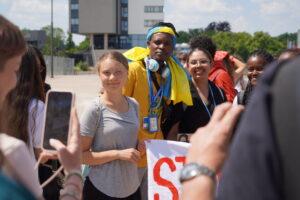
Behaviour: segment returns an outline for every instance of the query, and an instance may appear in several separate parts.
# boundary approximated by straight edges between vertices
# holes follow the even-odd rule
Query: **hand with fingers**
[[[80,171],[81,169],[82,154],[81,147],[80,137],[79,130],[80,132],[78,117],[75,109],[72,109],[71,116],[71,125],[70,123],[71,130],[68,142],[68,145],[66,146],[61,142],[58,140],[54,139],[50,139],[50,143],[57,151],[58,158],[64,168],[66,173],[73,171]]]
[[[44,151],[41,151],[39,161],[40,159],[40,163],[44,164],[45,163],[49,160],[54,160],[58,159],[57,156],[56,152],[50,152],[46,150],[42,150]]]
[[[139,141],[137,146],[137,150],[139,151],[141,156],[145,155],[146,153],[146,143],[145,145],[146,140],[141,140],[143,141]]]
[[[126,161],[129,161],[133,163],[137,163],[140,159],[141,158],[140,156],[140,152],[137,150],[133,148],[128,148],[130,149],[119,150],[118,153],[118,159]]]

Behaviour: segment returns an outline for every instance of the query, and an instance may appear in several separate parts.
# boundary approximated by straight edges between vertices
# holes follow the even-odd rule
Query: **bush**
[[[86,62],[81,61],[79,62],[75,65],[75,70],[86,71],[88,71],[89,70],[88,65]]]

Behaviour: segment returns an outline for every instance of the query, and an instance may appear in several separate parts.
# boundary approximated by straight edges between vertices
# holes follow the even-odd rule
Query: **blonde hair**
[[[109,51],[111,52],[107,52],[102,55],[98,60],[96,64],[96,67],[99,73],[101,65],[102,64],[104,60],[109,59],[115,60],[116,61],[122,64],[125,68],[127,71],[129,68],[128,62],[127,60],[120,52],[116,51]]]

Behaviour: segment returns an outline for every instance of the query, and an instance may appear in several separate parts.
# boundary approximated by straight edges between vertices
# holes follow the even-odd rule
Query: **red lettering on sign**
[[[185,156],[177,156],[176,158],[175,156],[175,161],[183,164],[184,166],[186,158]]]
[[[160,176],[160,169],[163,164],[166,163],[169,167],[172,172],[176,170],[176,167],[172,159],[166,157],[158,160],[153,169],[154,181],[156,181],[158,185],[166,187],[171,191],[172,195],[172,200],[178,200],[179,198],[179,194],[177,189],[173,184],[173,183],[165,179]],[[159,195],[160,194],[156,193],[154,195],[154,200],[160,200]]]

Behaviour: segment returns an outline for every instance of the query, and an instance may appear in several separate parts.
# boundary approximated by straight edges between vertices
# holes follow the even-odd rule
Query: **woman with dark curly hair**
[[[206,125],[210,120],[212,114],[216,106],[222,103],[227,101],[224,91],[218,87],[211,81],[209,79],[209,73],[213,64],[213,58],[209,51],[200,47],[194,47],[189,53],[187,58],[187,62],[186,66],[190,74],[192,79],[190,85],[190,90],[192,95],[193,105],[189,106],[182,104],[181,108],[174,110],[171,114],[171,119],[176,119],[176,123],[172,127],[168,135],[168,139],[175,140],[177,137],[178,133],[186,133],[191,134],[195,132],[198,128]]]

